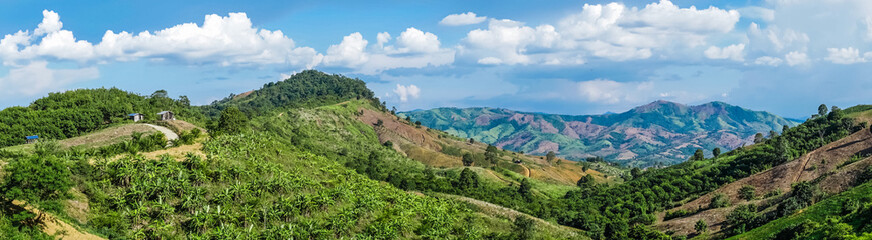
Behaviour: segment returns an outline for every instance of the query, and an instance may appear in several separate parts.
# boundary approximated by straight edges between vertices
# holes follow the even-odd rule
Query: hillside
[[[720,148],[728,150],[751,144],[756,133],[768,135],[770,131],[780,132],[784,126],[795,126],[797,123],[767,112],[750,110],[720,102],[713,102],[696,106],[690,106],[664,101],[657,101],[617,114],[575,116],[520,112],[504,109],[482,108],[441,108],[400,113],[401,116],[409,116],[414,121],[420,121],[422,125],[442,130],[463,138],[471,138],[509,150],[541,155],[553,151],[562,157],[576,161],[596,156],[612,161],[633,166],[658,166],[675,164],[688,159],[697,148],[707,149]]]
[[[788,219],[814,209],[838,193],[861,195],[864,188],[854,188],[870,177],[872,135],[862,122],[866,109],[834,110],[750,145],[718,154],[710,153],[668,167],[626,170],[609,165],[597,157],[576,162],[557,156],[529,155],[417,124],[415,119],[392,114],[360,80],[308,70],[285,80],[205,106],[182,107],[178,112],[189,114],[194,123],[149,121],[169,128],[180,137],[168,145],[165,134],[129,134],[120,130],[142,126],[120,120],[57,142],[75,142],[78,147],[65,148],[52,141],[11,148],[33,148],[27,151],[0,150],[0,202],[8,206],[0,212],[0,238],[50,238],[41,227],[44,219],[27,212],[45,212],[69,226],[71,232],[107,238],[176,238],[437,239],[671,239],[687,237],[730,237],[760,227],[783,230],[779,219]],[[705,128],[702,120],[693,125],[674,119],[671,125],[654,116],[698,116],[696,108],[662,102],[632,110],[639,118],[607,116],[597,122],[605,125],[607,120],[634,128],[671,126],[691,133]],[[856,234],[868,232],[862,220],[867,208],[859,206],[853,216],[838,220],[853,227]],[[697,236],[695,227],[700,218],[708,222],[707,233]],[[746,186],[756,189],[749,201],[738,192]],[[725,206],[710,207],[713,198],[722,194]],[[736,129],[752,129],[759,125],[734,123]],[[94,104],[76,110],[102,112]],[[76,98],[100,91],[79,90]],[[747,123],[742,117],[731,116],[731,121]]]
[[[10,206],[13,200],[26,200],[26,209],[50,213],[80,232],[106,238],[225,238],[242,234],[248,238],[295,238],[318,239],[350,238],[371,239],[473,239],[486,238],[587,239],[582,231],[517,212],[507,214],[493,211],[500,208],[472,202],[459,196],[500,196],[502,205],[534,213],[537,199],[548,199],[571,188],[574,175],[556,180],[525,180],[517,174],[479,167],[429,167],[383,145],[373,127],[357,118],[355,112],[364,109],[385,114],[387,110],[375,99],[365,97],[369,90],[345,85],[358,80],[317,72],[307,72],[287,81],[273,84],[246,96],[210,105],[180,109],[179,112],[200,112],[211,136],[187,138],[198,126],[178,123],[165,123],[180,134],[180,141],[168,148],[163,134],[142,135],[107,134],[136,126],[121,121],[101,126],[104,130],[76,133],[81,137],[64,139],[58,142],[90,142],[71,149],[56,146],[51,140],[32,145],[32,151],[0,151],[0,174],[3,202]],[[19,208],[9,208],[0,213],[0,237],[49,239],[41,230],[44,218]],[[297,88],[275,91],[276,87],[296,81],[308,81],[313,76],[328,76],[308,85],[291,84]],[[310,96],[295,98],[275,97],[274,93],[315,92]],[[343,96],[343,89],[358,89],[363,96]],[[89,105],[75,110],[105,113]],[[247,105],[269,98],[272,105]],[[249,109],[242,115],[231,115],[233,109]],[[95,91],[80,91],[75,96],[84,96]],[[209,115],[217,109],[221,109],[216,116]]]

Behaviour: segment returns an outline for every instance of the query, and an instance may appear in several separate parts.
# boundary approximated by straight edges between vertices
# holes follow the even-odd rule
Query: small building
[[[143,115],[139,113],[130,113],[132,114],[128,114],[128,118],[136,122],[143,120]]]
[[[171,120],[175,120],[174,113],[170,111],[163,111],[158,113],[157,112],[158,118],[158,120],[165,121]]]
[[[26,143],[29,144],[36,143],[37,141],[38,143],[39,137],[38,135],[34,135],[32,136],[26,136]]]

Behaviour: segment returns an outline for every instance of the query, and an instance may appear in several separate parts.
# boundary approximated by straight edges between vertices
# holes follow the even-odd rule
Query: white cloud
[[[487,30],[477,29],[468,33],[465,42],[470,48],[474,55],[479,55],[481,59],[489,59],[483,62],[491,64],[498,62],[508,64],[526,64],[533,63],[529,56],[525,53],[531,48],[549,48],[554,46],[555,42],[559,39],[559,35],[551,25],[541,25],[535,28],[527,27],[523,23],[506,19],[501,20],[491,19]]]
[[[577,82],[578,95],[588,102],[607,104],[614,104],[626,102],[634,102],[643,101],[652,93],[650,93],[653,88],[653,82],[646,82],[626,83],[603,79],[596,79],[596,80]],[[669,93],[661,93],[665,95]]]
[[[328,48],[327,53],[324,57],[324,64],[336,66],[347,66],[351,67],[360,65],[368,61],[368,55],[365,51],[366,46],[368,43],[359,32],[356,32],[344,37],[340,44],[336,45],[332,45]]]
[[[707,58],[712,59],[728,59],[740,62],[744,61],[744,52],[745,44],[735,44],[722,48],[714,46],[709,47],[704,53]]]
[[[401,102],[407,102],[409,98],[418,98],[420,95],[420,89],[415,85],[411,85],[405,86],[398,84],[397,84],[395,89],[392,91],[395,93],[399,96]]]
[[[475,13],[471,12],[459,14],[452,14],[447,16],[440,21],[440,25],[453,26],[470,25],[479,23],[483,22],[488,18],[481,16],[483,17],[478,17]]]
[[[454,62],[455,51],[451,49],[440,48],[441,44],[435,34],[408,27],[398,38],[395,45],[390,45],[391,38],[389,33],[385,32],[377,34],[377,45],[373,48],[367,48],[368,42],[361,33],[354,33],[344,37],[340,44],[330,46],[324,59],[323,63],[328,66],[346,67],[363,74],[376,74],[390,69],[403,68],[421,68],[431,66],[440,66],[450,64]]]
[[[85,80],[91,80],[99,77],[99,71],[94,67],[79,69],[52,69],[48,67],[48,62],[44,61],[36,61],[23,66],[10,69],[8,76],[0,77],[0,93],[5,94],[33,96],[31,95],[43,94],[49,91],[56,91],[60,90],[72,83]]]
[[[740,17],[737,10],[725,10],[714,7],[699,10],[695,7],[681,8],[667,0],[662,0],[657,3],[648,4],[643,8],[630,8],[621,3],[597,4],[585,4],[579,13],[565,17],[555,26],[547,24],[531,27],[517,21],[491,19],[487,29],[476,29],[467,34],[462,54],[477,59],[479,63],[502,64],[530,64],[584,62],[576,60],[581,56],[592,56],[614,61],[622,61],[651,58],[657,50],[668,52],[704,45],[708,36],[725,34],[733,30]]]
[[[806,53],[794,51],[785,55],[785,60],[789,66],[804,65],[811,63]]]
[[[392,39],[391,35],[387,32],[381,32],[377,34],[377,43],[378,47],[383,49],[384,48],[384,44],[388,42]]]
[[[438,38],[435,34],[428,32],[424,32],[415,28],[409,27],[397,38],[397,44],[401,52],[411,52],[430,53],[439,51],[440,45]]]
[[[756,50],[773,54],[777,53],[781,53],[785,51],[805,51],[810,40],[810,38],[807,34],[791,29],[782,29],[777,26],[771,26],[765,29],[761,29],[758,24],[752,22],[747,33],[754,50]]]
[[[56,12],[47,10],[43,10],[43,19],[36,30],[34,30],[34,36],[41,36],[49,33],[56,32],[61,30],[63,25],[58,14]]]
[[[860,56],[859,50],[852,47],[847,48],[827,48],[828,56],[824,59],[833,63],[840,64],[850,64],[866,62],[867,60]]]
[[[240,65],[263,64],[287,64],[297,66],[313,67],[321,61],[322,56],[313,49],[305,47],[295,47],[294,41],[281,32],[255,28],[245,13],[230,13],[226,17],[215,15],[206,15],[202,26],[192,23],[181,24],[154,32],[145,31],[138,34],[132,34],[124,31],[117,33],[108,30],[98,44],[76,39],[71,31],[61,29],[63,25],[58,14],[52,11],[43,11],[44,18],[32,35],[21,31],[13,35],[6,35],[0,42],[0,56],[7,65],[36,60],[68,60],[84,62],[130,61],[139,59],[168,60],[185,63],[198,64]]]
[[[755,64],[760,65],[766,65],[776,67],[783,63],[783,60],[776,57],[764,56],[757,58],[754,62]]]

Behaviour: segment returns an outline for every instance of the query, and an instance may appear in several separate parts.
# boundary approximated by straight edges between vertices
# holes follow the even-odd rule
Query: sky
[[[164,88],[173,97],[187,95],[194,104],[205,104],[286,78],[307,68],[362,79],[384,102],[401,110],[481,106],[506,108],[523,111],[568,114],[593,114],[622,111],[660,99],[693,105],[714,100],[800,119],[815,113],[820,103],[844,107],[872,103],[872,67],[872,1],[863,0],[601,1],[250,1],[16,1],[0,0],[0,107],[25,106],[49,93],[81,88],[115,87],[144,95]]]

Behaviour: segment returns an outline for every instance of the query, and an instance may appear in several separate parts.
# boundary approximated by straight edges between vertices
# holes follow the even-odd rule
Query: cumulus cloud
[[[313,67],[321,61],[322,56],[313,49],[306,47],[295,47],[295,42],[281,32],[255,28],[245,13],[231,13],[227,16],[206,15],[203,24],[187,23],[152,32],[146,31],[136,34],[124,31],[117,33],[108,30],[98,44],[76,39],[72,31],[62,29],[63,25],[58,14],[52,11],[43,11],[44,19],[32,33],[20,32],[5,36],[0,42],[0,55],[7,64],[40,59],[55,60],[69,60],[81,62],[129,61],[141,59],[164,60],[196,64],[244,65],[259,64],[286,64],[298,66]]]
[[[866,62],[867,60],[860,56],[859,50],[852,47],[847,48],[827,48],[828,56],[824,59],[833,63],[838,64],[850,64]]]
[[[740,62],[744,61],[744,52],[745,44],[735,44],[722,48],[714,46],[709,47],[704,53],[707,58],[712,59],[728,59]]]
[[[398,84],[397,84],[395,89],[392,91],[399,96],[401,102],[406,102],[411,98],[418,98],[420,95],[420,89],[415,85],[410,85],[406,86]]]
[[[642,8],[631,8],[620,3],[598,4],[585,4],[579,13],[568,16],[559,21],[556,25],[544,24],[532,27],[516,21],[491,19],[487,29],[477,29],[468,33],[464,41],[465,45],[463,54],[475,58],[479,63],[502,64],[566,63],[572,62],[578,63],[579,56],[591,56],[614,61],[622,61],[651,58],[656,50],[669,51],[673,48],[684,48],[704,45],[709,36],[731,32],[739,18],[739,12],[735,10],[726,10],[713,7],[699,10],[695,7],[681,8],[667,0],[662,1],[649,4]]]
[[[401,52],[430,53],[439,51],[440,46],[440,42],[435,34],[428,32],[424,32],[415,28],[409,27],[397,38],[397,44]]]
[[[756,59],[755,58],[754,64],[761,65],[766,65],[776,67],[780,65],[783,61],[782,59],[775,57],[768,56],[764,56]]]
[[[578,93],[580,97],[589,102],[608,104],[613,104],[625,102],[637,102],[646,98],[649,96],[649,92],[653,89],[653,82],[644,82],[626,83],[603,79],[594,80],[578,82],[577,85]]]
[[[785,60],[789,66],[805,65],[810,63],[810,61],[806,53],[802,52],[792,51],[785,55]]]
[[[456,14],[452,14],[447,16],[440,21],[440,25],[453,26],[470,25],[474,24],[478,24],[485,21],[487,18],[483,16],[479,17],[475,13],[471,12]]]
[[[367,62],[369,58],[365,50],[368,43],[359,32],[356,32],[344,37],[340,44],[330,46],[327,51],[327,55],[324,56],[324,64],[336,66],[357,66]]]
[[[396,38],[396,43],[391,44],[392,39],[389,33],[385,32],[377,34],[377,45],[368,48],[368,41],[359,33],[354,33],[344,37],[340,44],[330,46],[324,58],[323,63],[328,66],[336,66],[349,68],[358,73],[367,74],[376,74],[390,69],[403,68],[421,68],[431,66],[440,66],[454,63],[455,50],[451,49],[441,48],[441,44],[436,35],[429,32],[425,32],[415,28],[408,28]]]

